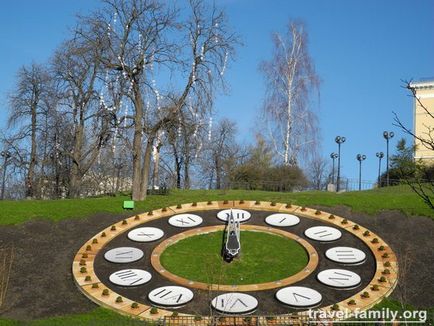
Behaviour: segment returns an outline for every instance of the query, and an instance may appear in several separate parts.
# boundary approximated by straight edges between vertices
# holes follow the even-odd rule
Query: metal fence
[[[349,321],[334,321],[330,319],[314,319],[307,313],[293,313],[295,314],[281,315],[257,316],[258,315],[238,316],[211,316],[207,317],[191,316],[168,316],[161,319],[157,324],[167,326],[187,326],[191,325],[198,326],[291,326],[301,326],[310,325],[325,326],[340,325],[344,326],[359,325],[363,322],[363,325],[384,325],[384,321],[380,320],[376,321],[359,320]],[[399,325],[399,322],[394,322],[389,325]]]

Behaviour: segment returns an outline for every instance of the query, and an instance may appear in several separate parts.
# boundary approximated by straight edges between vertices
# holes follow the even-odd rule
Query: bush
[[[104,289],[102,292],[103,297],[104,296],[108,296],[109,294],[109,290],[108,289]]]
[[[331,219],[335,219],[335,216],[332,214],[330,214],[328,218]]]
[[[353,299],[352,299],[348,301],[348,304],[351,305],[355,305],[356,303],[357,302]]]
[[[123,301],[122,297],[120,296],[118,296],[115,301],[117,303],[122,303]]]
[[[360,229],[359,225],[355,224],[353,227],[353,230],[359,230]]]
[[[363,292],[361,296],[364,298],[369,298],[370,297],[369,292],[365,291],[366,292]]]
[[[134,302],[131,304],[131,308],[135,309],[139,307],[139,304],[136,302]]]
[[[158,308],[156,307],[152,307],[150,310],[150,314],[158,314]]]
[[[340,309],[338,304],[333,304],[331,308],[332,310],[337,311]]]
[[[127,220],[124,219],[122,222],[122,225],[124,225],[128,224]]]
[[[365,236],[369,236],[370,235],[370,231],[366,230],[363,234]]]

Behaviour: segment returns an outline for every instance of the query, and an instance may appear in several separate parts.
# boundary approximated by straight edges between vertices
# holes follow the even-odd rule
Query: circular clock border
[[[344,229],[357,237],[368,246],[374,256],[376,263],[376,271],[369,284],[351,297],[332,305],[322,307],[321,311],[331,311],[336,309],[336,304],[342,309],[347,309],[351,312],[369,309],[391,294],[398,282],[398,261],[394,252],[381,237],[369,230],[347,219],[315,209],[281,203],[238,200],[236,201],[214,201],[191,203],[163,208],[132,216],[113,224],[97,233],[92,238],[85,242],[75,255],[72,265],[72,272],[75,284],[84,295],[97,304],[116,311],[122,314],[136,317],[147,320],[155,320],[172,315],[172,311],[161,309],[156,313],[151,313],[151,306],[136,302],[113,291],[98,278],[94,271],[94,261],[96,256],[103,247],[117,236],[142,224],[160,218],[168,217],[175,214],[197,211],[234,208],[250,210],[258,210],[293,214],[312,219],[319,220]],[[180,316],[195,316],[179,313]],[[379,278],[387,280],[382,283]],[[206,315],[202,320],[207,319]]]

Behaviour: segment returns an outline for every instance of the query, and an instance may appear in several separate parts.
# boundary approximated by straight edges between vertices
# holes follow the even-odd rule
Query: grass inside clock
[[[295,241],[281,236],[261,232],[241,231],[241,255],[229,263],[224,262],[221,253],[223,232],[215,232],[193,236],[178,242],[166,249],[161,256],[160,260],[165,269],[176,275],[195,281],[207,283],[237,285],[260,283],[279,280],[295,274],[304,268],[308,262],[308,256],[304,248]]]

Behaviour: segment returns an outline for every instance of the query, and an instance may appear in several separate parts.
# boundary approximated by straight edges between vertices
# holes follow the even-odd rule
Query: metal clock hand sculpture
[[[213,202],[209,201],[175,206],[152,211],[134,216],[109,226],[90,239],[78,250],[71,267],[76,285],[87,297],[98,304],[121,313],[149,320],[163,319],[166,324],[190,318],[191,322],[208,324],[228,315],[234,316],[253,314],[250,318],[258,318],[265,326],[270,319],[261,316],[272,315],[293,320],[308,308],[319,308],[323,311],[346,309],[350,311],[368,309],[392,292],[398,281],[398,268],[397,259],[393,251],[380,236],[347,219],[313,209],[279,203],[247,201]],[[249,244],[243,233],[266,234],[295,242],[304,249],[307,259],[306,265],[296,273],[282,277],[249,283],[235,281],[228,283],[211,282],[201,279],[190,279],[165,268],[161,258],[165,250],[178,243],[196,236],[212,234],[214,232],[224,232],[222,256],[227,261],[237,260],[225,266],[238,266],[238,260],[242,261]],[[271,254],[279,258],[279,248],[271,248]],[[181,264],[189,265],[188,258],[180,259]],[[272,271],[272,265],[265,269]],[[201,255],[200,249],[195,255]],[[213,319],[216,314],[219,319]]]

